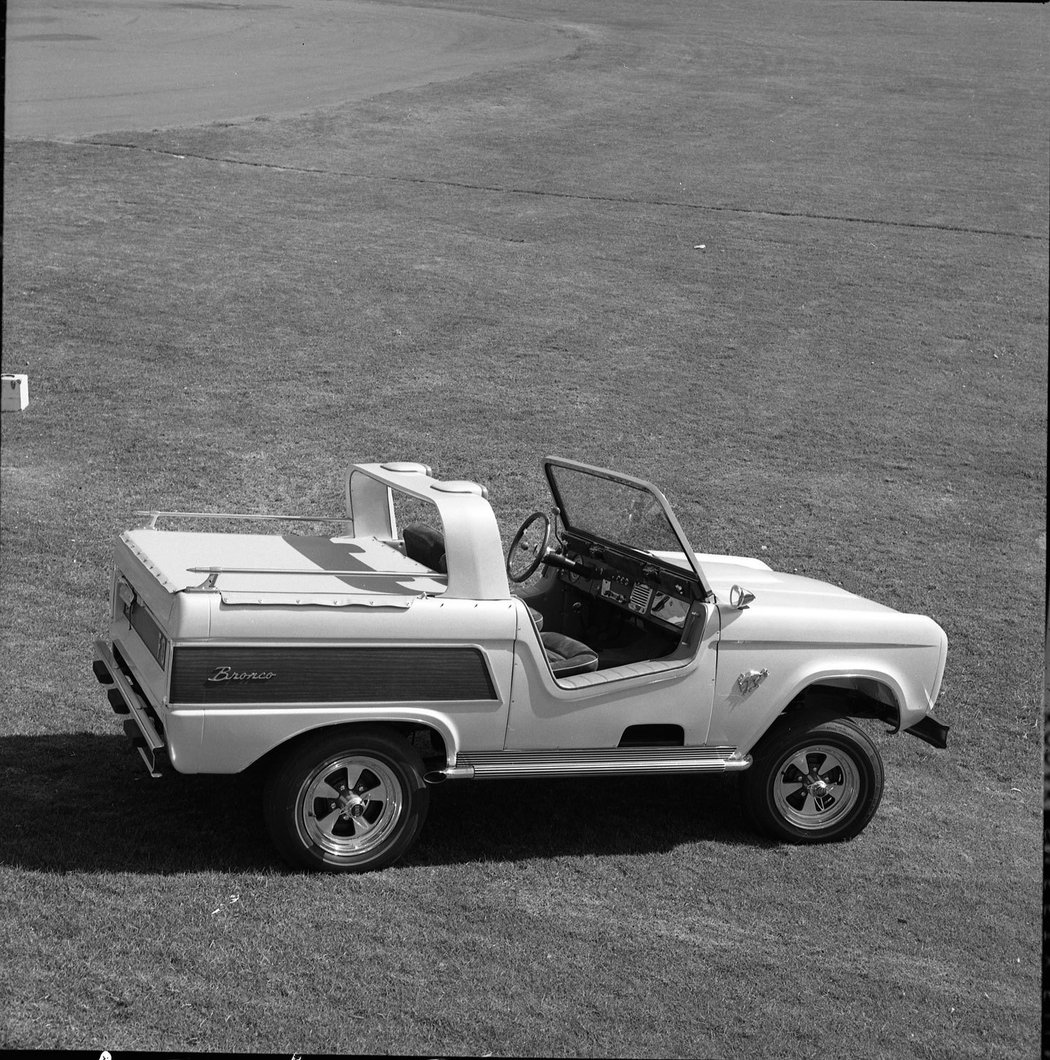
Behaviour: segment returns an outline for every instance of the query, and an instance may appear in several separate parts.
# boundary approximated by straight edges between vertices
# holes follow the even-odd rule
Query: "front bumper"
[[[130,676],[119,664],[110,645],[99,638],[93,645],[94,655],[93,672],[100,683],[107,687],[110,704],[117,714],[130,716],[124,721],[124,730],[141,756],[151,776],[158,777],[163,775],[161,765],[166,757],[165,740],[151,716],[153,712],[145,700],[136,689]]]
[[[904,730],[934,747],[940,749],[945,749],[947,745],[947,735],[950,727],[939,722],[930,715],[927,715],[918,723]]]

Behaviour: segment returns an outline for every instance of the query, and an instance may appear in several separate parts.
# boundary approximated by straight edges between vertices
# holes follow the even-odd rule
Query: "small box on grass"
[[[0,396],[2,400],[0,406],[3,412],[24,410],[28,404],[28,376],[24,374],[3,374],[0,378]]]

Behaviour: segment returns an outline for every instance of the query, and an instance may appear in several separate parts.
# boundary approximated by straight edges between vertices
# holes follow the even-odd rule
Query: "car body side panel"
[[[173,768],[180,773],[192,774],[208,770],[202,768],[208,749],[204,741],[204,712],[199,710],[173,710],[169,708],[163,711],[162,716],[167,754]],[[226,772],[227,770],[215,770],[215,772]]]
[[[208,682],[228,651],[232,668],[253,652],[295,665],[298,651],[303,666],[316,666],[318,656],[328,651],[334,660],[323,683],[303,671],[324,701],[311,701],[296,693],[283,700],[269,690],[288,686],[267,680],[245,681],[227,695],[221,694],[233,682],[217,683],[207,696],[184,694],[185,702],[173,702],[164,715],[176,715],[184,729],[171,730],[172,743],[179,733],[199,725],[201,737],[192,747],[176,747],[172,762],[180,772],[236,773],[286,741],[313,729],[349,723],[394,722],[426,725],[438,731],[452,755],[464,743],[479,750],[498,750],[503,744],[511,693],[516,619],[511,600],[468,602],[424,597],[405,609],[228,606],[216,592],[192,597],[211,605],[211,637],[182,639],[174,630],[174,650],[207,651],[209,666],[190,669],[193,681]],[[387,664],[397,666],[403,651],[405,667],[416,666],[431,648],[445,655],[462,654],[472,668],[482,665],[486,672],[485,691],[469,699],[409,699],[370,699],[362,691],[361,673],[347,671],[347,698],[338,697],[338,665],[360,665],[353,652],[358,649],[367,662],[381,655]],[[430,678],[403,681],[399,687],[425,687]],[[376,687],[388,690],[392,683],[384,681]],[[188,676],[179,687],[187,688]]]
[[[709,620],[694,654],[684,659],[666,661],[666,668],[575,688],[562,687],[555,681],[546,662],[538,636],[525,611],[520,603],[519,635],[515,650],[513,692],[505,745],[509,750],[598,748],[616,747],[628,726],[647,724],[681,725],[686,746],[696,747],[708,743],[715,678],[718,619]],[[629,666],[617,669],[626,674]]]

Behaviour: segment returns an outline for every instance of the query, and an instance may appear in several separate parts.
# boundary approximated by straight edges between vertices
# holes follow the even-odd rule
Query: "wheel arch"
[[[841,673],[815,677],[798,690],[774,721],[801,710],[818,710],[828,717],[866,718],[882,721],[891,726],[891,732],[899,732],[903,691],[886,676],[858,673]]]
[[[382,732],[393,734],[404,740],[418,752],[425,761],[430,758],[441,758],[443,765],[448,762],[451,752],[456,746],[454,733],[431,720],[395,718],[388,719],[368,718],[350,721],[344,720],[312,726],[293,735],[273,746],[247,766],[245,772],[269,772],[274,765],[308,741],[338,732],[351,733],[355,731]]]
[[[414,843],[427,816],[429,793],[424,778],[425,763],[416,749],[404,739],[397,726],[381,722],[316,726],[285,744],[262,780],[263,819],[277,852],[290,866],[330,872],[362,872],[386,867],[400,859]]]

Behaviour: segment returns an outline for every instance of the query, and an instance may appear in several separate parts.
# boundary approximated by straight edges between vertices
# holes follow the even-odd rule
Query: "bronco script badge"
[[[238,672],[234,671],[228,666],[220,666],[215,669],[207,679],[207,683],[213,683],[251,681],[269,681],[278,675],[274,671],[263,671],[259,672],[253,671]]]

